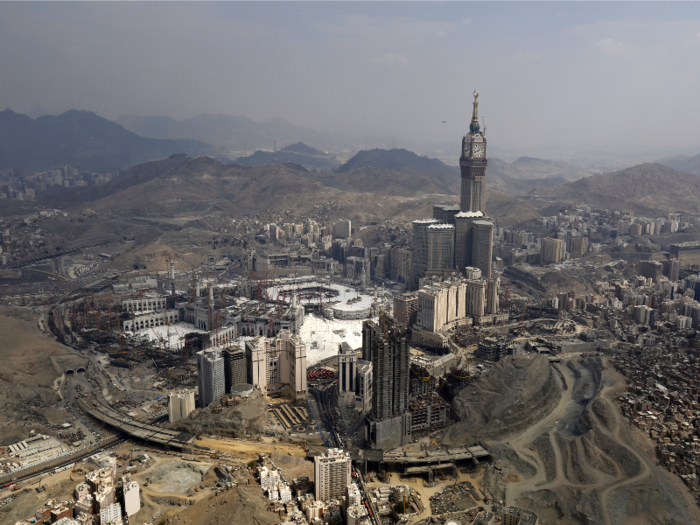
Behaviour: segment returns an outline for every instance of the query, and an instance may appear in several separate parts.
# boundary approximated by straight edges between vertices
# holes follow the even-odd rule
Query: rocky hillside
[[[620,171],[587,177],[558,187],[537,192],[564,200],[618,209],[629,209],[638,214],[654,216],[663,215],[669,212],[682,211],[693,213],[700,213],[700,202],[697,197],[700,193],[700,177],[679,171],[657,164],[643,164]]]
[[[25,115],[18,114],[8,109],[0,113],[0,169],[16,168],[39,170],[66,165],[87,171],[108,172],[127,168],[135,164],[164,157],[176,153],[214,152],[208,145],[191,140],[158,140],[142,137],[113,122],[88,111],[70,110],[58,116],[45,115],[35,120]]]
[[[226,165],[207,157],[191,158],[185,155],[174,155],[167,159],[137,165],[103,186],[63,189],[59,192],[41,199],[40,204],[64,208],[67,203],[76,208],[89,207],[103,213],[149,217],[177,216],[188,213],[220,210],[238,213],[245,213],[262,208],[284,209],[333,199],[340,196],[359,196],[370,193],[380,196],[416,196],[428,193],[449,194],[449,190],[425,176],[406,174],[398,171],[382,169],[362,169],[340,174],[311,174],[301,165],[290,163],[265,164],[253,167]]]
[[[536,188],[545,188],[557,186],[579,179],[590,174],[585,169],[579,166],[560,161],[527,157],[521,157],[515,161],[511,163],[495,158],[490,158],[486,174],[491,187],[512,194],[525,194]]]
[[[444,444],[454,445],[501,437],[507,434],[519,432],[541,419],[551,411],[560,399],[561,392],[554,375],[555,373],[547,359],[542,355],[509,356],[501,360],[478,382],[464,389],[452,402],[454,411],[460,417],[460,422],[448,429],[443,439]]]
[[[434,184],[446,189],[451,192],[458,193],[460,186],[459,168],[448,166],[439,160],[420,156],[410,151],[403,149],[393,149],[389,150],[377,149],[359,152],[336,170],[336,173],[341,174],[347,173],[351,174],[371,168],[403,173],[409,175],[417,176],[431,180]],[[383,172],[377,171],[378,176]]]

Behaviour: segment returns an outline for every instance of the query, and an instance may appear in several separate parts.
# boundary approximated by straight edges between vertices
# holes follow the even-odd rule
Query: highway
[[[43,261],[80,252],[85,249],[107,244],[108,240],[96,243],[87,245],[65,251],[61,251],[50,254],[35,256],[1,266],[0,269],[15,269],[20,268]]]
[[[111,447],[126,441],[128,436],[124,434],[116,434],[97,442],[98,443],[82,447],[72,452],[67,452],[63,455],[40,464],[31,466],[16,472],[11,473],[0,477],[0,487],[12,482],[19,482],[73,463],[86,458],[100,451]]]

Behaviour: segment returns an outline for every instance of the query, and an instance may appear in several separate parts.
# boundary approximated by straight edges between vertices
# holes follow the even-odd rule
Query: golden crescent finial
[[[479,95],[479,91],[477,90],[474,91],[474,96],[475,100],[477,99]]]

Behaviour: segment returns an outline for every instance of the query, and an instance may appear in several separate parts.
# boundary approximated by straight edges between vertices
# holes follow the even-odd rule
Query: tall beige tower
[[[461,179],[462,179],[460,208],[461,212],[480,212],[485,213],[486,187],[486,176],[485,171],[487,166],[485,130],[481,131],[478,119],[478,91],[474,91],[474,96],[472,120],[470,126],[470,132],[463,137],[460,161]]]

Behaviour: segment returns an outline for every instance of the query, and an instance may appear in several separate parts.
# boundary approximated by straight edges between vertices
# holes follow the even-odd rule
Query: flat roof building
[[[195,409],[195,402],[194,391],[190,390],[182,390],[184,391],[172,392],[168,395],[169,401],[168,409],[169,415],[169,422],[172,423],[187,418]]]
[[[199,405],[204,408],[207,407],[225,395],[225,383],[224,360],[220,349],[207,349],[196,353],[198,367],[199,393]]]
[[[333,448],[328,450],[325,455],[316,456],[314,462],[314,474],[315,496],[316,501],[322,502],[331,499],[342,499],[346,494],[347,488],[351,483],[351,459],[349,454],[340,449]]]

